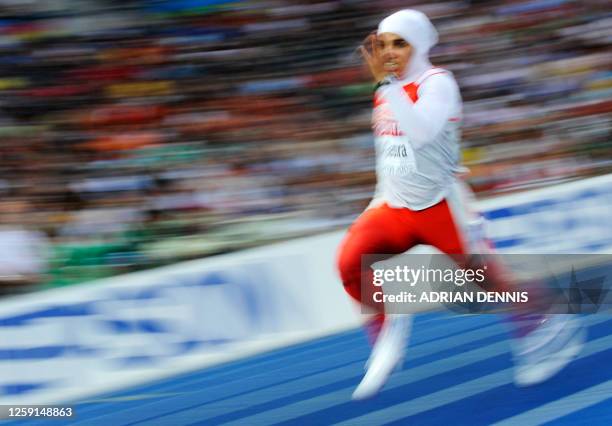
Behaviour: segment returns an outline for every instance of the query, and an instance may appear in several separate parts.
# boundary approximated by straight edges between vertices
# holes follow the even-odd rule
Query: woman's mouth
[[[387,61],[385,62],[384,62],[383,66],[386,72],[387,71],[396,71],[398,67],[398,63],[393,61]]]

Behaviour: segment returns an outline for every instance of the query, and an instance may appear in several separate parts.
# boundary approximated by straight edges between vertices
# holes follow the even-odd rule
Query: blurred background
[[[531,1],[339,1],[69,0],[0,0],[0,292],[10,294],[67,285],[344,227],[369,203],[375,181],[373,142],[370,130],[372,85],[354,50],[382,18],[398,8],[415,7],[427,13],[439,30],[441,41],[432,53],[432,62],[454,72],[464,97],[463,157],[471,172],[467,179],[480,198],[612,172],[612,71],[612,20],[608,1],[535,0]]]

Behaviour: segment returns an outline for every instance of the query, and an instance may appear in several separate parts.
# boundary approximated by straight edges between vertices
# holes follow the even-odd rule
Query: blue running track
[[[352,402],[349,397],[363,375],[364,363],[369,354],[369,347],[362,332],[354,330],[234,362],[205,369],[169,379],[74,403],[76,417],[71,421],[23,421],[6,423],[15,425],[70,424],[85,426],[154,425],[180,426],[185,425],[326,425],[331,424],[354,425],[515,425],[548,424],[571,425],[612,425],[612,316],[605,314],[584,316],[588,327],[588,343],[577,359],[560,374],[542,385],[520,390],[512,384],[512,365],[509,341],[505,326],[496,315],[461,316],[429,312],[416,318],[404,368],[394,374],[378,398],[363,402]]]

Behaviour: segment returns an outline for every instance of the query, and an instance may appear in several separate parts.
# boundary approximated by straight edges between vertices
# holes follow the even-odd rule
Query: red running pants
[[[371,293],[362,295],[361,284],[362,274],[369,284],[363,287],[368,292],[380,291],[372,284],[373,272],[370,265],[362,263],[362,255],[373,254],[386,254],[390,257],[404,252],[419,244],[431,245],[447,255],[466,255],[466,250],[461,229],[453,215],[446,199],[424,210],[415,211],[405,208],[393,208],[386,204],[366,210],[351,226],[340,247],[337,260],[340,276],[345,289],[349,295],[359,302],[366,301],[367,305],[380,313],[384,312],[384,306],[375,304]]]

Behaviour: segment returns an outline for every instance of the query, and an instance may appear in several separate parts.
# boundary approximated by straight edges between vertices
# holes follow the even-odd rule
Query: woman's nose
[[[388,58],[393,57],[394,55],[394,51],[392,48],[386,47],[383,51],[383,57]]]

